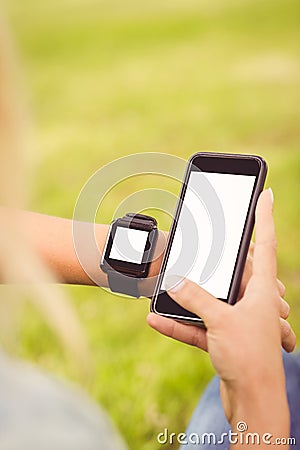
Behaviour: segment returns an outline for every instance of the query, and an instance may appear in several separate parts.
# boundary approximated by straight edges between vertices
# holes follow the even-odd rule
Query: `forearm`
[[[73,222],[72,220],[26,211],[18,211],[18,227],[22,228],[23,236],[29,245],[49,269],[55,274],[58,281],[68,284],[95,285],[94,278],[100,286],[107,287],[107,276],[100,268],[100,261],[109,229],[109,225],[103,224],[94,224],[94,231],[98,249],[98,252],[90,252],[91,255],[83,268],[78,259],[73,242]],[[155,260],[150,265],[149,277],[157,276],[161,262],[162,249],[164,248],[164,235],[160,232],[159,239],[159,244],[156,250]],[[7,216],[10,211],[6,208],[0,208],[0,220]]]
[[[93,283],[81,266],[77,257],[73,243],[72,226],[72,220],[50,216],[32,212],[4,207],[0,207],[0,218],[1,224],[4,224],[5,229],[10,230],[10,234],[15,237],[16,241],[21,243],[22,247],[26,246],[29,251],[33,251],[42,262],[52,271],[58,281],[66,283],[83,284],[93,284]],[[103,248],[108,229],[108,225],[97,225],[97,238],[99,242],[99,249]],[[23,282],[22,273],[10,275],[14,282]],[[105,274],[100,273],[101,281],[104,286],[106,285],[106,279]],[[5,268],[0,266],[0,272],[1,280]],[[99,262],[93,261],[92,264],[99,267]],[[11,256],[17,259],[19,255],[15,254]],[[4,281],[10,282],[9,278]],[[3,260],[1,263],[6,264]]]
[[[232,393],[236,399],[233,414],[230,420],[233,432],[231,450],[237,450],[249,448],[251,442],[251,449],[262,449],[276,444],[276,439],[280,439],[281,445],[285,448],[289,448],[289,444],[285,444],[290,435],[290,421],[289,410],[285,387],[285,383],[278,382],[278,378],[273,381],[260,383],[255,379],[252,384],[248,382],[248,386],[241,391]],[[243,431],[244,423],[246,429]]]
[[[97,282],[103,286],[107,286],[107,278],[105,273],[100,270],[100,259],[104,247],[109,226],[102,224],[95,224],[95,236],[99,250],[98,254],[89,259],[88,263],[88,267],[83,268],[77,256],[73,241],[73,220],[24,211],[22,215],[23,223],[26,231],[26,235],[30,245],[34,249],[38,256],[44,263],[56,276],[59,281],[68,284],[94,285],[95,283],[87,274],[97,274]]]

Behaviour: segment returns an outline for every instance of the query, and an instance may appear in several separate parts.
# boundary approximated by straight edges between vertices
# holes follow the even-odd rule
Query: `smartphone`
[[[171,228],[169,234],[161,268],[151,302],[151,311],[164,316],[188,323],[203,326],[202,319],[178,305],[167,293],[165,284],[166,278],[173,275],[189,279],[197,283],[218,299],[232,304],[236,302],[255,221],[255,209],[258,198],[263,188],[267,172],[267,164],[261,156],[202,152],[193,155],[188,162]]]

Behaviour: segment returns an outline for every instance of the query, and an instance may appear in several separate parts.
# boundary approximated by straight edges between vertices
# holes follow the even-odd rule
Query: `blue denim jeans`
[[[203,394],[194,412],[186,432],[187,438],[185,441],[188,443],[181,446],[181,450],[217,448],[224,450],[228,450],[230,446],[228,435],[230,427],[223,410],[219,390],[220,382],[218,377],[214,377]],[[283,352],[283,360],[286,377],[286,386],[291,418],[291,437],[295,438],[295,447],[300,445],[300,353],[290,354]]]

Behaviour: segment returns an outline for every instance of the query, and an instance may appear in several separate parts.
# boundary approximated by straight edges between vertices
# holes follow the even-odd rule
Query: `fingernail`
[[[182,288],[184,283],[184,279],[182,276],[174,275],[168,275],[165,282],[166,290],[172,293],[176,293],[177,292]]]
[[[269,190],[269,192],[272,204],[274,203],[274,195],[271,187],[267,190]]]

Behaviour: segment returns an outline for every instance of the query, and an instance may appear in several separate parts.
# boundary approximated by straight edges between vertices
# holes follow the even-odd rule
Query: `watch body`
[[[140,297],[138,286],[140,280],[147,277],[155,246],[157,239],[158,232],[156,219],[142,214],[128,213],[124,217],[114,220],[111,224],[101,261],[100,267],[107,274],[110,289],[114,292],[122,293],[136,297]]]

